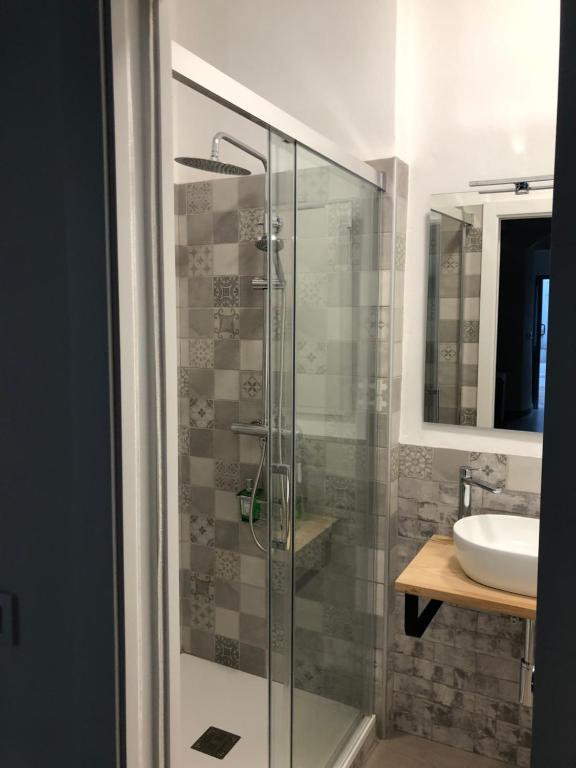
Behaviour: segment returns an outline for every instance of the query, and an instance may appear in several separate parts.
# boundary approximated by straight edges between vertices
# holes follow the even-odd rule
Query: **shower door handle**
[[[281,538],[274,542],[283,549],[290,550],[292,537],[291,504],[291,467],[287,464],[272,464],[272,472],[280,476],[281,490],[280,508],[281,512],[280,520]]]

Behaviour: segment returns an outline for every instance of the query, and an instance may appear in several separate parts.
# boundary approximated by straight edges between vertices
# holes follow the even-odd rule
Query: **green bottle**
[[[239,500],[241,519],[245,522],[249,522],[250,510],[250,505],[253,488],[253,480],[247,478],[245,488],[237,493],[237,496]],[[261,514],[261,510],[262,490],[257,488],[256,492],[252,517],[254,522],[259,521]]]

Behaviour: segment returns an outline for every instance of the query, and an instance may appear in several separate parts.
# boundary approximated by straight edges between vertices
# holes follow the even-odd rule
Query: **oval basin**
[[[537,579],[539,524],[539,519],[509,515],[481,514],[460,519],[454,526],[454,543],[459,562],[463,570],[471,579],[488,586],[514,593],[535,597],[537,592]]]

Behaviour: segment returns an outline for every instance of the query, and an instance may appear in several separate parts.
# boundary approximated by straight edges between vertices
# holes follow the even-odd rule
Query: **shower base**
[[[191,749],[192,745],[211,725],[241,737],[222,761],[224,768],[265,768],[268,764],[268,685],[265,679],[186,654],[181,654],[181,722],[183,755],[182,768],[215,768],[215,758]],[[373,727],[373,717],[359,720],[358,711],[348,706],[298,689],[295,693],[295,732],[298,736],[298,745],[294,757],[294,768],[321,768],[329,764],[335,768],[348,768]],[[348,730],[353,734],[338,760],[330,763],[334,748]]]

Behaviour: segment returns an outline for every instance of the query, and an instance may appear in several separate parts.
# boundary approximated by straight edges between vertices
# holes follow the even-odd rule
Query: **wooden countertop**
[[[536,619],[536,598],[511,593],[482,585],[469,578],[463,571],[458,562],[452,538],[443,536],[433,536],[408,565],[395,582],[396,591],[440,600],[458,606],[486,612],[502,614],[530,619]]]

